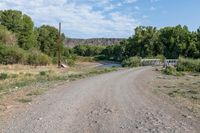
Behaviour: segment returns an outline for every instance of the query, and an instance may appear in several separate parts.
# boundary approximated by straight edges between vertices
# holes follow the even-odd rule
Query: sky
[[[196,30],[200,25],[200,0],[0,0],[0,10],[14,9],[19,10],[28,15],[31,16],[36,26],[38,27],[44,24],[53,26],[58,27],[58,23],[61,22],[62,24],[62,32],[64,32],[67,37],[74,38],[128,38],[134,34],[134,29],[138,26],[155,26],[159,28],[166,26],[174,26],[179,24],[188,26],[190,30]]]

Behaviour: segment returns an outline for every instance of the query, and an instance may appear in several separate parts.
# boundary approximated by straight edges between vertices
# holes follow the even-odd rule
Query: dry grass
[[[199,118],[200,116],[200,73],[187,73],[183,76],[178,76],[180,77],[175,76],[165,75],[159,74],[158,76],[154,87],[156,91],[169,96],[171,99],[176,101],[187,108],[191,111],[195,113]]]
[[[109,69],[109,70],[104,68],[98,69],[95,68],[96,65],[97,67],[97,63],[82,63],[82,62],[75,65],[77,66],[70,68],[62,69],[58,69],[56,65],[48,66],[37,66],[39,67],[20,65],[10,65],[4,66],[6,65],[0,65],[0,73],[4,73],[8,76],[4,79],[0,79],[0,100],[6,98],[7,94],[12,94],[12,93],[20,90],[26,88],[37,88],[37,85],[40,84],[40,88],[45,88],[47,85],[49,89],[50,84],[56,84],[56,82],[65,81],[70,81],[74,80],[88,76],[109,72],[115,70],[113,69]],[[24,95],[34,96],[39,95],[44,92],[39,92],[42,90],[37,90],[35,89],[27,94]]]

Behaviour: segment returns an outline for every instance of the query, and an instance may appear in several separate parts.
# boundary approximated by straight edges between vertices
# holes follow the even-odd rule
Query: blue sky
[[[155,26],[159,28],[166,26],[174,26],[180,24],[188,26],[190,30],[196,30],[200,25],[200,10],[199,6],[200,4],[200,0],[0,0],[0,10],[11,9],[15,9],[20,10],[32,17],[37,27],[43,24],[49,24],[47,25],[57,26],[58,22],[62,22],[62,30],[66,36],[74,38],[99,38],[103,37],[126,38],[134,34],[134,28],[140,25],[148,25]]]

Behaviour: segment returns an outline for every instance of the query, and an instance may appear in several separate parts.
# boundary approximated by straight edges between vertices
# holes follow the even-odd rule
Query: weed
[[[47,74],[46,71],[41,71],[40,74],[41,76],[45,76]]]
[[[35,96],[42,95],[44,92],[44,90],[42,90],[36,89],[38,90],[34,90],[27,94],[27,96]]]
[[[8,74],[6,73],[0,73],[0,80],[4,80],[8,78]]]
[[[168,75],[179,76],[183,76],[184,74],[175,70],[177,69],[174,67],[169,66],[169,67],[166,68],[162,70],[162,73]]]
[[[12,73],[11,78],[17,78],[18,76],[18,74],[13,74]]]
[[[24,75],[30,77],[32,74],[31,73],[27,73]]]
[[[17,99],[18,102],[25,103],[29,103],[33,100],[30,98],[20,98],[22,99]]]
[[[169,92],[168,95],[171,97],[175,97],[175,94],[173,92]]]
[[[200,72],[200,59],[194,59],[184,58],[180,58],[177,65],[177,70],[179,71],[183,71],[196,72]]]
[[[188,93],[193,94],[198,94],[198,92],[194,90],[189,90]]]

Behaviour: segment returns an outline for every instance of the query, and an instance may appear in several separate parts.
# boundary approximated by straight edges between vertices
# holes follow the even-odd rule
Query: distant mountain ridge
[[[81,39],[67,38],[65,41],[65,46],[72,47],[76,46],[77,45],[91,45],[102,46],[106,46],[120,43],[122,41],[126,39],[120,38],[97,38],[85,39]]]

